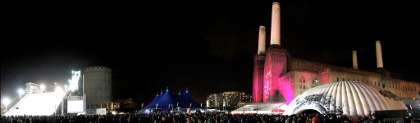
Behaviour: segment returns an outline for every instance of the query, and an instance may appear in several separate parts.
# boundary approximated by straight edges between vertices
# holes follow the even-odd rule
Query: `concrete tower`
[[[281,30],[280,14],[281,16],[280,7],[280,3],[278,2],[273,2],[272,4],[272,8],[271,29],[271,33],[270,44],[275,44],[280,45],[281,39]]]
[[[377,64],[377,68],[383,68],[382,53],[381,45],[379,40],[377,40],[376,43],[376,56]]]
[[[266,27],[261,25],[259,28],[258,43],[258,51],[256,55],[254,57],[254,64],[253,83],[253,102],[262,102],[263,92],[263,82],[264,68],[266,44]]]
[[[272,2],[272,7],[271,32],[270,45],[267,50],[266,55],[264,67],[264,72],[263,79],[264,77],[263,88],[263,102],[282,102],[287,100],[282,96],[291,91],[284,91],[283,87],[284,88],[288,88],[280,85],[285,85],[279,81],[279,76],[283,73],[287,73],[287,62],[288,54],[287,50],[280,47],[281,34],[280,27],[280,2]],[[294,96],[290,97],[290,101],[294,98],[292,97]],[[289,95],[291,94],[286,94]]]
[[[111,76],[113,71],[109,68],[101,66],[94,66],[92,67],[88,67],[84,69],[84,74],[83,78],[84,82],[84,89],[83,89],[86,96],[86,108],[92,109],[93,108],[105,108],[109,102],[110,104],[112,100],[112,80]]]
[[[257,54],[265,54],[266,50],[266,30],[265,26],[261,25],[259,28],[258,43],[258,50]]]
[[[353,69],[358,69],[358,65],[357,56],[357,52],[355,51],[353,51],[352,54],[353,65]]]

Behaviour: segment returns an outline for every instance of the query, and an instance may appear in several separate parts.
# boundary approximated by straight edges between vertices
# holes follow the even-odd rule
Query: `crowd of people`
[[[348,123],[353,122],[344,116],[337,115],[333,114],[329,115],[321,115],[317,113],[305,114],[289,115],[255,114],[230,114],[218,112],[196,112],[191,114],[185,113],[164,113],[142,114],[135,113],[131,114],[118,114],[96,115],[65,115],[37,116],[1,116],[0,123]],[[376,115],[372,115],[360,121],[360,123],[383,123],[385,122],[381,119],[374,116]],[[411,119],[408,115],[407,117],[398,119],[392,122],[403,123],[414,123],[419,121],[417,120]]]

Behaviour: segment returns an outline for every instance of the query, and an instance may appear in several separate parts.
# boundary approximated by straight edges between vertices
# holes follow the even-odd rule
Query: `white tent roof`
[[[260,114],[274,114],[273,110],[279,109],[281,110],[285,110],[287,107],[287,105],[283,103],[252,103],[248,104],[235,110],[231,111],[231,114],[247,114],[251,113],[251,114],[255,113]]]
[[[284,113],[286,115],[298,114],[305,110],[315,110],[323,114],[334,113],[341,113],[349,117],[366,116],[375,111],[400,110],[407,110],[407,108],[401,100],[396,95],[391,92],[377,86],[373,86],[367,83],[360,82],[356,81],[339,81],[318,86],[310,89],[306,91],[297,97],[290,103],[288,107]]]

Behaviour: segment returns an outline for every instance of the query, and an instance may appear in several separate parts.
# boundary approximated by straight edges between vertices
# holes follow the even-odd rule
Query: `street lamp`
[[[20,100],[23,93],[24,95],[24,90],[20,89],[18,90],[19,96]]]

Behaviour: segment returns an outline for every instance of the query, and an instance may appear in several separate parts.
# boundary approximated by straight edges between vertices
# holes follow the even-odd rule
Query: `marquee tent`
[[[155,109],[156,110],[160,110],[164,112],[166,112],[170,110],[183,110],[188,108],[193,109],[203,108],[201,104],[196,102],[189,93],[188,88],[186,89],[185,93],[172,94],[169,90],[168,87],[165,92],[160,94],[161,95],[156,95],[156,96],[149,104],[145,106],[140,110],[139,109],[139,113],[143,113],[147,111],[145,110],[151,110]]]

